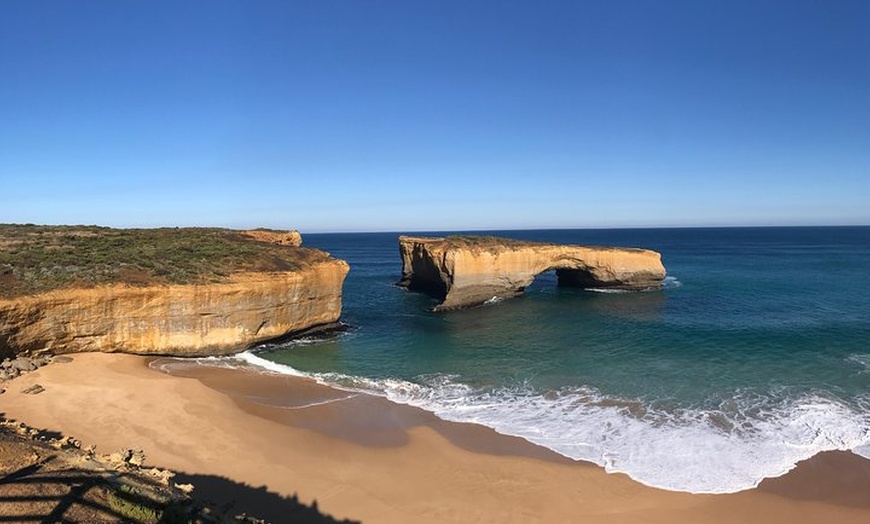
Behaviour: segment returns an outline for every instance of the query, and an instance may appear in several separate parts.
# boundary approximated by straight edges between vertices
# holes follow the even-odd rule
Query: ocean
[[[251,364],[282,373],[307,376],[327,385],[369,393],[425,409],[446,420],[481,424],[546,447],[568,457],[591,462],[654,487],[698,493],[726,493],[752,488],[764,478],[784,474],[799,461],[825,450],[851,450],[870,459],[870,227],[799,227],[791,228],[724,228],[502,231],[476,233],[555,243],[644,247],[661,252],[668,275],[662,290],[628,293],[607,293],[557,287],[554,273],[541,274],[522,297],[461,311],[432,313],[433,298],[394,286],[401,273],[397,234],[305,234],[305,246],[321,248],[352,265],[344,287],[342,319],[349,329],[331,336],[264,345],[239,357]]]

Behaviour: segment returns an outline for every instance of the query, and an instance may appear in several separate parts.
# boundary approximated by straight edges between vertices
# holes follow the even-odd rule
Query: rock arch
[[[520,241],[495,237],[464,236],[437,238],[400,236],[399,241],[403,265],[401,284],[411,290],[426,292],[442,301],[434,310],[442,311],[479,305],[494,298],[508,298],[522,294],[538,275],[547,271],[556,270],[559,285],[587,288],[601,288],[639,290],[659,287],[666,273],[659,253],[645,249],[562,245]]]

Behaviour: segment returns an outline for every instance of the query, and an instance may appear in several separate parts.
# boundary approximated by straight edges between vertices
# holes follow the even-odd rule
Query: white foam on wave
[[[870,354],[854,354],[849,356],[846,360],[853,363],[857,364],[863,368],[859,373],[870,373]]]
[[[652,287],[640,290],[632,290],[608,288],[584,288],[584,291],[605,294],[624,294],[642,292],[651,292],[663,289],[668,289],[681,287],[682,283],[674,277],[670,276],[666,276],[659,287]]]
[[[258,367],[270,372],[300,377],[308,377],[309,375],[290,366],[274,362],[260,357],[249,351],[246,351],[234,356],[233,358],[252,366]]]
[[[807,398],[785,409],[773,410],[756,420],[731,420],[722,412],[690,410],[677,414],[651,410],[639,404],[607,399],[589,388],[546,395],[517,391],[476,393],[455,385],[434,388],[403,385],[398,389],[385,384],[387,398],[427,409],[448,420],[480,423],[503,433],[522,437],[574,459],[591,461],[611,472],[623,472],[646,484],[662,488],[700,493],[728,493],[755,487],[763,478],[784,474],[798,462],[824,450],[847,449],[870,443],[870,422],[844,406],[823,399]]]
[[[222,368],[232,369],[238,367],[238,362],[234,362],[232,357],[225,357],[212,356],[208,357],[187,358],[179,357],[160,357],[150,362],[148,366],[152,369],[169,374],[174,370],[183,369],[203,365]]]
[[[521,437],[571,458],[596,463],[609,472],[622,472],[645,484],[659,488],[697,493],[730,493],[752,488],[765,478],[783,475],[800,461],[826,450],[851,450],[870,459],[870,408],[870,397],[857,410],[837,400],[817,395],[809,395],[786,402],[772,403],[758,397],[738,397],[713,410],[689,409],[674,413],[649,407],[640,402],[608,398],[592,388],[578,388],[542,394],[523,387],[497,390],[480,390],[457,381],[455,377],[440,375],[421,377],[420,383],[394,379],[379,380],[335,374],[307,374],[246,352],[236,357],[245,362],[273,372],[309,377],[333,387],[383,396],[392,401],[425,409],[446,420],[482,424],[504,434]]]
[[[866,442],[853,447],[851,451],[869,460],[870,460],[870,437],[864,441]],[[870,396],[860,398],[859,408],[866,414],[870,413]]]
[[[670,276],[666,276],[662,282],[662,287],[667,289],[668,288],[674,288],[681,287],[682,283],[676,277]]]
[[[621,289],[603,288],[584,288],[584,291],[597,293],[608,294],[623,294],[634,293],[635,291]]]

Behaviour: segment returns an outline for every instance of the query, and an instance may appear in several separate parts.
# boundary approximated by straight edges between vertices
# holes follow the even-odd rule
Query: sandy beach
[[[50,365],[6,383],[7,391],[0,396],[0,415],[75,437],[105,453],[122,448],[141,448],[147,456],[147,463],[179,471],[179,481],[192,481],[196,496],[233,502],[236,508],[279,523],[291,504],[314,504],[325,515],[367,523],[446,522],[606,522],[610,523],[733,522],[785,523],[818,522],[870,522],[870,461],[846,452],[827,452],[803,463],[783,477],[766,480],[756,489],[730,495],[696,495],[651,489],[620,474],[608,474],[595,465],[576,462],[520,439],[501,435],[481,426],[443,422],[427,412],[374,397],[331,389],[301,378],[260,374],[240,370],[180,364],[176,361],[115,354],[78,354],[71,363]],[[42,394],[26,395],[20,391],[36,382],[46,388]]]

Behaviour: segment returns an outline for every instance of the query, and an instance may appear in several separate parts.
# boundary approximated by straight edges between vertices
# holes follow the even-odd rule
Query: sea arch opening
[[[527,293],[554,287],[583,288],[600,287],[603,285],[600,280],[596,279],[592,272],[583,268],[565,267],[556,264],[534,275],[529,285],[519,291]]]
[[[597,279],[591,271],[581,268],[575,268],[555,267],[557,285],[561,287],[572,287],[587,288],[601,285],[601,281]]]

